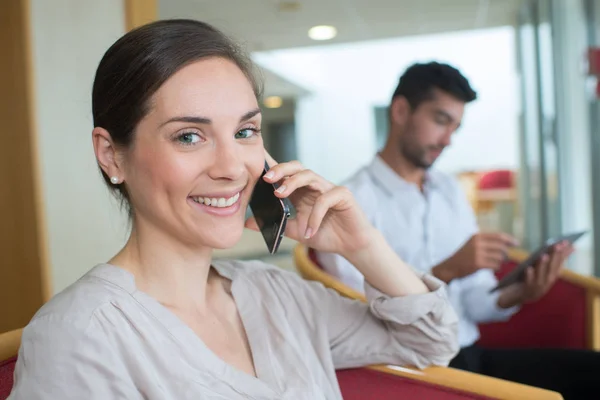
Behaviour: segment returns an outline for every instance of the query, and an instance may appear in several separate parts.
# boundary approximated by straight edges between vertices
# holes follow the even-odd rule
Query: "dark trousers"
[[[554,349],[487,349],[474,345],[462,349],[456,357],[450,362],[451,367],[555,391],[561,393],[565,400],[594,399],[600,399],[600,352],[584,350]]]

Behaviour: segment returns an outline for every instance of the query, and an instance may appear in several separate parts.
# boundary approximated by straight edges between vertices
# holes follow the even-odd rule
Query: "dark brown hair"
[[[130,31],[118,40],[107,50],[98,66],[93,84],[92,99],[93,126],[105,128],[110,134],[115,146],[128,149],[134,141],[136,127],[149,111],[151,97],[169,78],[186,65],[202,59],[215,57],[224,58],[234,62],[247,77],[251,84],[257,97],[260,97],[261,88],[256,78],[253,63],[245,51],[237,44],[223,33],[209,24],[194,20],[180,19],[153,22]],[[108,176],[101,170],[105,182],[131,214],[127,184],[112,185]]]
[[[407,69],[401,77],[392,97],[392,100],[399,96],[405,97],[413,110],[416,110],[420,104],[433,98],[434,94],[434,89],[438,89],[451,95],[457,99],[465,103],[469,103],[473,101],[477,98],[477,94],[470,85],[466,77],[461,74],[459,70],[447,64],[435,62],[430,62],[422,64],[418,63],[411,66]]]

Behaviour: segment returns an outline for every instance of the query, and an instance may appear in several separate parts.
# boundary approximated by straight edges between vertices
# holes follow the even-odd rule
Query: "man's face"
[[[450,145],[452,134],[459,128],[463,116],[465,103],[451,95],[438,89],[434,89],[434,96],[418,105],[416,109],[407,112],[403,122],[403,128],[399,140],[399,149],[404,158],[418,168],[427,169],[432,166],[445,148]]]

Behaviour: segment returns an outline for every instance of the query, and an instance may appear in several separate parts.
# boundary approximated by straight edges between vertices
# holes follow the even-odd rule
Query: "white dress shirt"
[[[430,273],[431,269],[454,254],[478,231],[475,215],[462,189],[454,178],[438,171],[430,170],[422,191],[415,185],[404,180],[391,169],[378,155],[370,165],[363,168],[345,183],[352,192],[374,226],[383,233],[388,242],[403,260],[423,273]],[[448,286],[448,294],[459,318],[459,342],[461,347],[472,345],[479,339],[478,323],[507,320],[519,308],[502,309],[497,306],[498,293],[490,294],[489,290],[496,285],[497,280],[491,270],[481,270],[467,277],[453,280]],[[318,260],[325,270],[356,290],[363,291],[363,275],[343,257],[328,253],[317,253]]]

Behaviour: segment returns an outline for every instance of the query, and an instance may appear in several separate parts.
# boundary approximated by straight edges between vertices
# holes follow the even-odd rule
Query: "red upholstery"
[[[586,349],[586,294],[584,289],[563,280],[558,280],[549,292],[541,299],[535,303],[527,304],[507,322],[492,323],[480,325],[481,337],[479,344],[483,346],[497,348],[524,348],[563,348]],[[499,279],[517,265],[513,262],[506,262],[497,275]]]
[[[0,400],[5,400],[9,395],[11,391],[13,384],[13,378],[14,370],[17,358],[14,357],[4,361],[0,361]]]
[[[323,269],[319,262],[318,263],[317,255],[314,249],[310,248],[308,248],[308,256],[309,258],[314,264],[316,266],[320,269]]]
[[[478,182],[478,190],[495,189],[508,189],[513,188],[514,185],[513,172],[509,170],[497,170],[495,171],[491,171],[486,173],[481,176]]]
[[[364,368],[358,369],[349,369],[336,371],[339,384],[344,400],[363,400],[412,399],[429,399],[444,400],[467,399],[491,399],[484,396],[463,392],[453,389],[415,380],[407,379],[403,377]]]

